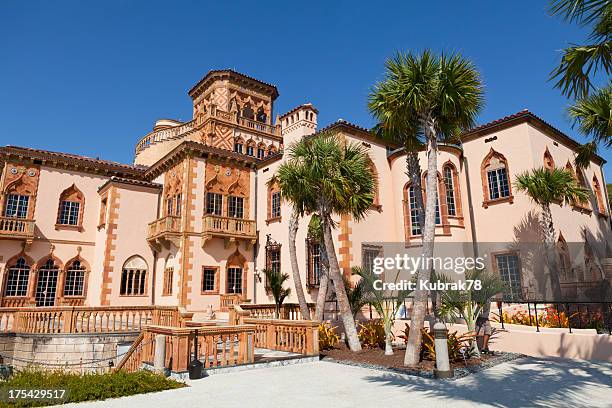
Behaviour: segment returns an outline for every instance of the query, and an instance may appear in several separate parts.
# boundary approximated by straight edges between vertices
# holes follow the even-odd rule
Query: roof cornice
[[[190,97],[195,98],[211,85],[215,80],[229,80],[240,84],[247,85],[247,87],[258,89],[263,93],[269,95],[274,100],[278,97],[279,93],[275,85],[270,84],[244,74],[228,69],[224,70],[211,70],[194,86],[190,89],[188,93]]]
[[[255,168],[259,160],[253,157],[214,147],[193,141],[183,141],[161,159],[147,169],[144,176],[146,180],[152,180],[171,167],[186,157],[191,156],[216,159],[221,160],[231,161],[244,167]]]
[[[9,160],[24,160],[38,161],[42,165],[60,168],[69,168],[81,172],[114,176],[137,179],[141,179],[147,167],[135,166],[70,154],[15,146],[0,147],[0,157]]]

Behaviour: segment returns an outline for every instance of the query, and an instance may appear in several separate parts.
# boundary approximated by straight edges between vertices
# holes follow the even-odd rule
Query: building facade
[[[318,130],[316,107],[305,103],[274,119],[273,103],[279,94],[275,86],[230,70],[211,71],[188,92],[193,102],[193,119],[185,123],[166,119],[157,121],[152,131],[137,142],[133,166],[62,153],[12,146],[0,147],[0,274],[2,307],[81,305],[99,306],[178,305],[195,312],[224,311],[234,302],[272,303],[261,270],[272,267],[290,273],[287,239],[291,206],[282,200],[277,186],[268,182],[286,157],[283,149],[306,136],[325,129],[366,148],[377,180],[376,198],[367,218],[359,222],[341,216],[334,238],[342,271],[348,275],[355,264],[371,267],[372,259],[385,254],[384,243],[398,243],[405,248],[419,248],[421,239],[414,206],[414,185],[406,174],[406,153],[398,146],[378,140],[368,130],[341,120]],[[465,132],[461,146],[443,145],[438,160],[439,200],[435,242],[461,244],[487,255],[488,265],[508,283],[514,298],[546,297],[550,286],[533,265],[539,258],[536,253],[530,261],[516,244],[540,242],[537,207],[523,194],[514,190],[513,181],[517,174],[539,166],[569,168],[590,193],[589,204],[553,205],[552,212],[559,241],[560,281],[566,299],[598,298],[609,279],[606,268],[612,235],[602,158],[594,157],[588,169],[576,169],[573,163],[579,143],[526,110]],[[296,247],[307,300],[316,300],[321,269],[319,243],[307,236],[308,218],[301,220]]]

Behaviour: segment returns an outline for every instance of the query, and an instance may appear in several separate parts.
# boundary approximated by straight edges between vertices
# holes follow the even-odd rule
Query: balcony
[[[224,238],[226,245],[237,240],[245,240],[250,245],[254,244],[257,237],[256,224],[255,220],[250,220],[238,218],[226,217],[208,214],[203,217],[202,235],[203,241],[203,247],[209,239],[216,237]]]
[[[0,239],[14,239],[25,240],[29,244],[33,241],[34,237],[35,221],[33,220],[23,219],[11,217],[0,217]]]
[[[147,240],[151,246],[158,247],[163,244],[168,249],[170,243],[174,244],[176,247],[180,247],[181,228],[181,216],[166,216],[148,224],[149,228],[148,231]]]
[[[250,131],[254,131],[265,134],[269,136],[281,137],[281,127],[261,122],[243,117],[237,117],[236,114],[217,109],[212,109],[210,112],[194,120],[196,126],[200,126],[210,119],[216,119],[225,123],[238,126]]]

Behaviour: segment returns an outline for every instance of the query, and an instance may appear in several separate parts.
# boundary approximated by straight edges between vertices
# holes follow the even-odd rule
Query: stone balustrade
[[[246,312],[250,313],[249,317],[271,319],[276,318],[276,304],[241,304],[240,307]],[[286,320],[303,320],[303,319],[299,304],[293,303],[287,303],[281,305],[279,318]],[[314,315],[315,307],[313,303],[309,303],[308,305],[311,315],[311,319]]]
[[[156,342],[165,341],[164,354],[161,359],[164,363],[164,368],[176,373],[185,372],[195,349],[194,341],[197,337],[198,345],[198,359],[203,362],[205,369],[240,365],[254,362],[254,339],[256,326],[251,325],[229,326],[208,326],[181,328],[151,325],[146,327],[117,366],[115,370],[135,371],[139,370],[143,363],[154,365]]]
[[[181,125],[160,130],[152,132],[146,135],[137,143],[136,148],[136,154],[147,148],[151,145],[157,143],[177,138],[182,137],[187,133],[193,130],[195,126],[195,121],[192,120]]]
[[[35,222],[34,220],[23,219],[19,218],[11,217],[0,217],[0,238],[4,238],[27,239],[31,240],[34,238]]]
[[[250,220],[246,219],[220,216],[210,214],[206,214],[202,219],[202,235],[204,244],[209,239],[216,237],[220,237],[230,239],[242,239],[254,243],[257,238],[256,220]]]
[[[270,319],[243,318],[241,322],[245,325],[256,325],[255,342],[255,347],[296,353],[308,356],[314,356],[319,354],[318,335],[318,327],[320,322],[311,320],[292,320]]]
[[[149,306],[135,307],[117,307],[45,307],[23,308],[0,308],[0,333],[56,334],[65,333],[79,334],[94,333],[116,333],[139,332],[145,326],[149,324],[161,324],[177,326],[185,326],[185,321],[177,307]]]
[[[179,242],[181,230],[181,216],[165,216],[154,221],[148,224],[148,228],[147,241],[153,245],[164,244],[168,242],[172,242],[177,246],[179,246]]]

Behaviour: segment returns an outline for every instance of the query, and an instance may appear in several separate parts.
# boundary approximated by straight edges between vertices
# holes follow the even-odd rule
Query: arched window
[[[226,266],[227,266],[227,272],[226,293],[231,294],[242,294],[244,297],[246,290],[246,259],[237,249],[228,259]]]
[[[547,170],[552,170],[556,167],[555,164],[554,160],[550,152],[549,151],[548,146],[545,150],[543,160],[544,168],[549,169]]]
[[[566,164],[565,169],[570,172],[576,181],[579,187],[586,188],[588,187],[585,180],[582,170],[578,169],[575,170],[569,160]],[[588,202],[583,202],[576,200],[572,200],[571,205],[577,210],[586,212],[590,213],[591,209]]]
[[[55,305],[57,286],[60,268],[51,256],[37,271],[37,280],[35,296],[36,306],[40,307],[51,306]]]
[[[268,218],[266,222],[269,223],[275,221],[280,221],[281,217],[281,194],[280,189],[278,183],[275,182],[268,186]]]
[[[261,144],[258,145],[257,150],[257,157],[258,159],[262,159],[265,157],[266,147],[265,145],[261,143]]]
[[[23,297],[27,296],[29,279],[31,267],[24,257],[19,257],[13,265],[9,266],[5,287],[4,295],[8,297]]]
[[[173,291],[174,259],[171,254],[166,261],[164,271],[164,278],[162,292],[163,296],[171,295]]]
[[[257,112],[256,120],[262,123],[266,123],[267,117],[266,113],[264,111],[263,107],[260,107]]]
[[[490,205],[502,202],[513,202],[512,189],[509,174],[508,163],[505,157],[491,148],[491,149],[483,161],[481,167],[481,174],[484,200],[483,205],[486,209]]]
[[[15,167],[8,165],[5,180],[6,185],[4,191],[4,202],[3,215],[6,217],[26,219],[33,219],[34,205],[36,198],[36,189],[39,170],[32,168]]]
[[[557,251],[559,258],[559,276],[561,282],[568,282],[573,281],[572,271],[571,264],[571,260],[568,246],[562,234],[560,233],[557,243]]]
[[[454,217],[462,217],[461,205],[461,201],[458,178],[458,173],[454,165],[449,160],[443,167],[443,177],[447,209],[448,215]]]
[[[374,195],[372,204],[372,208],[378,211],[382,211],[382,207],[380,203],[379,186],[379,176],[375,165],[372,160],[368,157],[368,164],[373,176],[374,182]]]
[[[271,156],[276,154],[277,153],[277,149],[274,145],[270,145],[268,149],[268,156]]]
[[[254,112],[249,103],[247,103],[242,110],[242,117],[252,120],[255,118]]]
[[[122,269],[120,294],[124,296],[141,296],[146,294],[146,285],[147,265],[143,258],[139,256],[133,256],[126,261]]]
[[[603,198],[603,193],[599,182],[596,176],[594,174],[593,179],[593,188],[597,202],[598,212],[601,215],[606,215],[607,211],[606,210],[605,202]]]
[[[244,143],[242,139],[240,138],[236,138],[234,144],[234,152],[237,153],[242,154],[243,152],[243,145]]]
[[[86,268],[81,260],[77,259],[70,263],[66,269],[64,289],[63,295],[67,297],[73,296],[74,297],[80,297],[84,296],[85,290],[85,280]]]
[[[71,226],[78,227],[82,226],[82,222],[84,205],[84,195],[74,184],[63,191],[60,196],[57,220],[57,226]]]
[[[255,147],[255,143],[252,139],[248,141],[246,147],[246,154],[249,156],[253,156],[255,155],[255,151],[256,145]]]
[[[416,192],[416,187],[414,183],[407,183],[404,189],[404,204],[405,222],[407,237],[421,235],[421,230],[419,222],[419,210],[417,204],[415,192]]]

